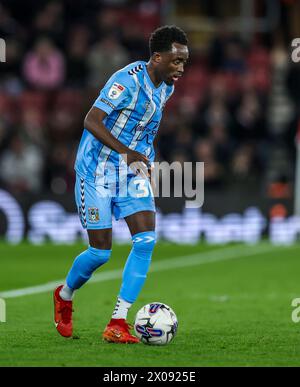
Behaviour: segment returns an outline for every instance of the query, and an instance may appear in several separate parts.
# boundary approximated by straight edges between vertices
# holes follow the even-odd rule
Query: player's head
[[[189,56],[187,44],[188,42],[185,32],[178,27],[173,25],[169,26],[168,25],[157,28],[150,36],[149,45],[151,61],[154,66],[156,75],[159,79],[169,85],[172,85],[179,77],[183,75],[184,70],[184,66]]]

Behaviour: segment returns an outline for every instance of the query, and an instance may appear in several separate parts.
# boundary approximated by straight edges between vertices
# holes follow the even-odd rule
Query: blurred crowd
[[[89,0],[87,8],[85,0],[76,1],[76,8],[71,1],[29,1],[24,2],[4,1],[0,5],[0,36],[6,40],[6,63],[0,63],[0,185],[16,193],[35,193],[52,192],[58,194],[72,191],[74,184],[73,163],[83,127],[83,119],[103,85],[113,72],[135,60],[149,60],[148,41],[151,31],[162,24],[161,1],[98,1]],[[299,69],[292,64],[286,44],[280,32],[271,36],[254,36],[250,42],[244,42],[220,23],[220,27],[205,45],[192,44],[189,63],[184,76],[176,85],[175,93],[167,104],[156,142],[157,161],[205,161],[205,185],[212,188],[228,187],[233,184],[261,184],[256,187],[264,187],[266,182],[284,184],[290,182],[293,178],[295,147],[294,139],[298,123],[300,96],[300,80]]]

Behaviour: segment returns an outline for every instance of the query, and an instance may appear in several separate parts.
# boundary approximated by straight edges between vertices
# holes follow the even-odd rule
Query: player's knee
[[[108,262],[109,259],[111,254],[111,250],[102,250],[94,248],[90,246],[86,251],[75,260],[75,265],[77,266],[78,272],[85,276],[90,276],[93,272],[95,270],[99,267]]]
[[[144,232],[136,234],[132,237],[133,245],[133,250],[136,252],[137,256],[143,259],[150,259],[156,243],[156,235],[155,231],[146,231],[148,232]]]
[[[107,238],[93,238],[93,239],[89,241],[90,246],[98,250],[110,250],[112,247],[112,241]]]
[[[96,268],[108,262],[109,259],[111,255],[111,249],[98,249],[90,246],[88,249],[90,253],[92,266],[93,265]]]

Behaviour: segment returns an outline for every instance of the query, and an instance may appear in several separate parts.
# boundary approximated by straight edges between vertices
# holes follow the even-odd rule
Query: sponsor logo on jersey
[[[122,93],[124,92],[125,88],[125,87],[120,84],[115,82],[111,87],[108,93],[109,98],[111,99],[115,99],[119,98]]]
[[[144,105],[144,107],[146,110],[147,111],[151,104],[151,102],[150,101],[146,101]]]
[[[107,100],[103,98],[101,98],[100,101],[108,105],[109,106],[113,109],[117,108],[112,104],[112,103]]]

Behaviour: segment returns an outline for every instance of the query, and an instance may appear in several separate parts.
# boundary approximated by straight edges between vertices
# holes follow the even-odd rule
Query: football
[[[143,343],[151,345],[165,345],[171,342],[176,334],[178,326],[178,321],[175,313],[172,308],[167,305],[163,303],[158,302],[154,302],[144,306],[137,312],[134,325],[134,328],[136,335]]]

